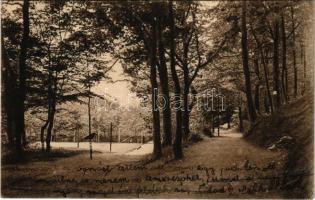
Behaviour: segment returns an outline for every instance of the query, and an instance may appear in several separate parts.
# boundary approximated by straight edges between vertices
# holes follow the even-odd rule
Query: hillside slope
[[[288,158],[285,169],[285,172],[289,177],[285,180],[284,187],[287,191],[288,197],[294,198],[311,198],[313,195],[313,161],[314,163],[313,153],[314,139],[313,141],[314,132],[313,130],[314,120],[313,116],[314,112],[313,107],[314,103],[313,94],[310,92],[304,96],[284,106],[280,109],[274,115],[261,118],[246,137],[246,139],[255,144],[267,148],[272,151],[277,151],[277,148],[285,148],[288,152]],[[278,145],[281,138],[288,138],[286,144]]]

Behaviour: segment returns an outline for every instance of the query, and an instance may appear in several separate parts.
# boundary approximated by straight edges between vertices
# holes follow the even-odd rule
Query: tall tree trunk
[[[274,25],[274,33],[273,52],[273,89],[276,93],[275,96],[276,104],[275,102],[275,107],[278,108],[281,104],[280,94],[279,77],[279,22],[278,18],[277,18]]]
[[[304,93],[306,89],[307,79],[307,74],[306,70],[307,72],[306,65],[306,49],[304,48],[306,48],[304,44],[303,47],[303,65],[304,79],[304,87],[303,85],[304,89]]]
[[[27,51],[29,40],[29,2],[28,0],[24,0],[23,7],[22,6],[23,20],[23,29],[19,58],[19,85],[17,97],[16,118],[17,126],[15,135],[16,141],[15,140],[16,148],[16,152],[19,157],[21,157],[23,153],[22,142],[22,137],[24,133],[25,135],[25,104],[24,106],[26,95],[26,70],[27,66],[26,63],[27,55]]]
[[[268,98],[268,94],[267,90],[265,90],[264,101],[264,103],[265,113],[269,113],[270,112],[269,108],[270,106],[269,105]]]
[[[239,120],[239,131],[242,132],[244,131],[243,123],[242,112],[241,106],[238,107],[239,113],[238,112]]]
[[[176,134],[174,143],[173,147],[175,159],[180,159],[183,157],[182,146],[182,124],[181,95],[181,91],[179,79],[176,71],[175,60],[175,48],[176,50],[175,43],[175,25],[173,11],[173,1],[169,0],[169,14],[170,34],[170,62],[172,77],[174,83],[175,93],[175,99],[174,97],[176,108]]]
[[[300,63],[302,67],[303,65],[303,87],[301,89],[301,95],[304,95],[306,88],[306,63],[305,52],[306,52],[304,48],[305,48],[303,43],[301,40],[300,45],[301,54]]]
[[[54,119],[56,111],[56,94],[54,91],[51,97],[52,98],[51,101],[51,106],[50,104],[51,108],[49,114],[48,121],[49,121],[47,130],[46,141],[46,152],[50,152],[51,151],[51,147],[50,143],[52,138],[52,132],[54,124]]]
[[[162,155],[161,143],[160,128],[160,116],[159,111],[157,105],[157,96],[154,91],[156,91],[158,90],[157,86],[158,87],[156,79],[156,68],[151,66],[151,76],[152,94],[152,103],[153,121],[153,128],[154,132],[153,135],[154,145],[153,154],[155,159],[159,159]]]
[[[230,129],[231,128],[230,121],[230,117],[227,121],[227,122],[228,127],[226,128]]]
[[[58,74],[59,73],[55,72],[54,78],[51,71],[51,69],[49,69],[51,77],[51,82],[48,89],[49,103],[50,103],[49,108],[50,108],[49,111],[50,111],[48,117],[49,124],[48,125],[46,139],[46,151],[49,152],[51,151],[51,147],[50,143],[52,138],[52,134],[54,123],[54,119],[56,111],[57,99],[57,88],[58,84],[57,83]]]
[[[257,77],[258,81],[256,81],[255,88],[255,97],[254,95],[255,103],[255,108],[258,114],[259,112],[260,114],[260,73],[258,59],[255,59],[254,61],[255,73]]]
[[[22,139],[21,137],[22,142],[22,146],[25,147],[27,146],[27,141],[26,134],[26,130],[25,130],[22,135]]]
[[[156,44],[157,40],[156,35],[156,26],[154,23],[153,27],[152,42],[149,51],[150,74],[151,90],[152,103],[153,123],[153,140],[154,146],[153,151],[153,155],[155,159],[159,159],[162,155],[161,141],[160,130],[160,116],[159,109],[157,103],[157,98],[158,84],[156,78],[157,78],[156,65],[156,59],[157,49]]]
[[[287,68],[286,63],[286,49],[287,51],[286,42],[285,23],[284,12],[283,14],[282,12],[281,17],[281,22],[282,46],[282,78],[281,76],[282,84],[282,90],[285,102],[287,102],[288,98],[287,96],[288,86]]]
[[[244,0],[242,3],[242,37],[241,41],[242,45],[242,53],[243,65],[243,69],[245,80],[245,84],[247,101],[248,113],[250,118],[250,122],[253,123],[255,122],[256,118],[256,114],[253,103],[251,88],[250,72],[248,62],[248,46],[247,37],[246,18],[246,1]]]
[[[268,61],[265,57],[265,54],[261,44],[256,35],[254,30],[253,29],[251,25],[251,27],[253,36],[256,42],[258,49],[260,53],[261,58],[261,62],[263,66],[264,72],[264,76],[266,88],[266,93],[268,97],[269,102],[271,110],[271,113],[273,113],[273,103],[272,96],[270,90],[268,74],[268,68],[267,70]],[[269,108],[268,109],[269,111]]]
[[[255,86],[255,93],[254,97],[255,101],[255,108],[257,113],[260,114],[260,86],[261,85],[257,84]]]
[[[44,146],[45,141],[44,136],[45,131],[49,123],[49,119],[48,118],[45,122],[45,123],[41,128],[41,133],[40,137],[41,141],[41,150],[44,151],[45,149],[45,144]],[[50,113],[50,111],[47,112]]]
[[[292,25],[292,38],[293,42],[292,40],[293,45],[292,48],[293,64],[294,80],[294,97],[296,98],[297,96],[298,88],[297,84],[298,80],[297,70],[296,61],[296,57],[295,42],[296,38],[295,37],[295,26],[294,11],[293,7],[291,7],[291,11]]]
[[[1,44],[2,52],[1,50],[2,74],[2,82],[3,86],[2,93],[2,103],[6,117],[6,129],[8,140],[8,147],[10,148],[14,148],[14,143],[16,123],[15,118],[16,120],[15,114],[16,98],[15,93],[16,95],[16,86],[17,78],[10,64],[9,58],[6,49],[4,45],[3,37],[1,37]]]
[[[197,91],[194,86],[193,87],[191,81],[190,84],[190,88],[189,90],[185,90],[188,92],[187,97],[187,104],[189,104],[188,107],[187,112],[188,110],[187,115],[187,117],[186,122],[187,124],[186,129],[184,124],[184,130],[187,130],[188,134],[188,138],[189,137],[190,131],[190,114],[193,108],[196,104],[197,103],[197,99],[196,96],[198,92]],[[192,97],[190,104],[189,101],[189,95],[188,97],[189,93],[190,94],[192,94],[193,99]]]
[[[158,65],[159,75],[162,90],[163,96],[165,102],[165,106],[163,108],[163,124],[164,136],[163,145],[169,146],[172,145],[172,132],[171,115],[170,102],[169,87],[168,74],[166,62],[165,57],[165,49],[163,41],[162,32],[162,25],[160,19],[158,22],[158,44],[159,56],[160,64]]]
[[[184,81],[183,102],[183,129],[184,139],[187,140],[189,136],[190,132],[189,122],[190,112],[189,100],[188,96],[190,91],[190,85],[193,80],[190,80],[189,75],[188,57],[189,45],[190,40],[189,42],[186,38],[184,39],[183,40],[183,64],[182,68],[183,68]],[[195,17],[193,17],[194,19],[195,21]]]
[[[48,79],[47,84],[48,82],[47,97],[48,103],[47,116],[47,120],[45,123],[41,128],[41,136],[42,150],[43,152],[45,147],[44,142],[46,141],[46,151],[49,147],[49,152],[50,150],[50,145],[48,148],[47,144],[48,136],[46,133],[46,140],[44,138],[45,132],[51,120],[52,104],[52,98],[53,94],[52,90],[53,84],[53,73],[51,67],[51,49],[49,45],[48,48],[48,52],[47,50],[48,56]],[[50,144],[50,138],[48,143]],[[47,132],[48,134],[48,129]]]
[[[52,137],[52,132],[54,124],[55,109],[53,108],[50,114],[48,128],[47,127],[46,143],[46,152],[50,152],[51,150],[51,143],[50,145]]]
[[[6,108],[6,112],[5,110],[7,116],[6,117],[6,124],[7,122],[6,126],[7,126],[6,128],[8,140],[8,146],[10,149],[13,148],[14,143],[15,143],[14,139],[14,135],[13,134],[15,129],[14,116],[13,114],[12,116],[12,111],[8,110],[8,108]]]
[[[6,83],[3,84],[5,88],[4,90],[5,90],[3,94],[2,95],[3,99],[2,100],[4,111],[6,115],[6,130],[8,141],[8,147],[10,148],[14,148],[14,135],[16,126],[15,119],[15,112],[13,111],[14,107],[14,106],[11,105],[16,105],[12,102],[9,101],[14,99],[11,97],[10,99],[10,96],[9,91],[14,92],[13,89],[11,90],[10,91],[8,86],[10,81],[5,71],[2,75],[3,78]]]
[[[188,65],[186,63],[184,67],[183,65],[184,79],[184,84],[183,101],[183,123],[184,139],[187,140],[189,136],[190,132],[189,121],[190,109],[189,102],[189,98],[188,98],[190,90],[189,77]]]
[[[274,109],[273,101],[270,89],[269,83],[269,79],[267,66],[266,59],[265,59],[263,51],[262,52],[262,58],[261,58],[262,60],[264,71],[265,85],[266,83],[266,90],[269,102],[271,113],[273,113],[273,107]]]

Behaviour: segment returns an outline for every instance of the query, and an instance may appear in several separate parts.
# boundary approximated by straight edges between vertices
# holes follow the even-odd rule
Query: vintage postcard
[[[313,149],[314,123],[314,2],[305,0],[249,1],[175,1],[171,0],[135,1],[120,0],[76,1],[2,0],[1,8],[1,198],[65,198],[220,199],[297,199],[314,197]]]

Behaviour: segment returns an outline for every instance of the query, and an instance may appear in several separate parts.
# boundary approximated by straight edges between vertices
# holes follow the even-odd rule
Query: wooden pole
[[[98,128],[97,129],[97,141],[100,142],[100,134]]]
[[[110,124],[110,153],[112,149],[112,121]]]
[[[91,86],[89,81],[88,86],[88,93],[89,91],[88,98],[88,127],[89,135],[91,135],[91,96],[90,98]],[[90,158],[92,161],[92,139],[89,140],[90,146]],[[88,77],[90,76],[89,73],[89,64],[87,60]]]
[[[243,126],[242,111],[241,106],[239,106],[238,110],[239,108],[239,114],[238,112],[239,118],[239,131],[242,132],[243,132],[244,129]]]
[[[89,140],[90,148],[90,158],[92,161],[92,139]]]
[[[80,130],[76,129],[76,136],[77,144],[77,148],[79,148],[79,131]]]
[[[215,120],[214,116],[214,112],[212,111],[211,115],[212,119],[212,133],[215,134],[215,121],[213,120]]]
[[[220,136],[220,112],[218,112],[218,136]]]

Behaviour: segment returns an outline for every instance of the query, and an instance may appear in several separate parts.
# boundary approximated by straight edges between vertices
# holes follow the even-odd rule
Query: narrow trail
[[[273,187],[279,183],[269,179],[272,179],[279,176],[282,172],[287,156],[286,152],[281,151],[273,152],[267,150],[253,145],[249,143],[243,138],[241,134],[230,129],[221,131],[220,136],[212,138],[204,137],[204,140],[185,149],[184,150],[184,159],[178,162],[172,161],[166,163],[162,170],[151,171],[147,174],[158,176],[184,174],[198,173],[203,180],[207,180],[205,185],[201,187],[202,184],[195,182],[180,183],[178,187],[188,188],[193,191],[200,190],[206,190],[212,187],[213,191],[206,192],[200,194],[191,192],[187,196],[184,194],[180,197],[195,198],[282,198],[282,192],[277,189],[272,190],[268,187]],[[157,197],[178,197],[178,193],[173,194],[168,193]],[[216,189],[220,190],[223,186],[226,192],[215,192]],[[158,162],[146,167],[153,168]],[[231,187],[234,191],[227,192]],[[207,167],[209,172],[204,171]],[[174,184],[169,187],[176,187]]]
[[[266,163],[274,160],[279,162],[279,156],[285,158],[285,156],[280,152],[272,152],[249,143],[242,137],[242,134],[233,132],[233,130],[229,130],[227,131],[222,131],[219,137],[209,138],[205,137],[202,142],[192,146],[189,150],[185,152],[185,161],[193,160],[195,164],[199,164],[217,166],[225,166],[228,164],[234,164],[232,163],[240,164],[248,160],[257,164],[257,165]]]

